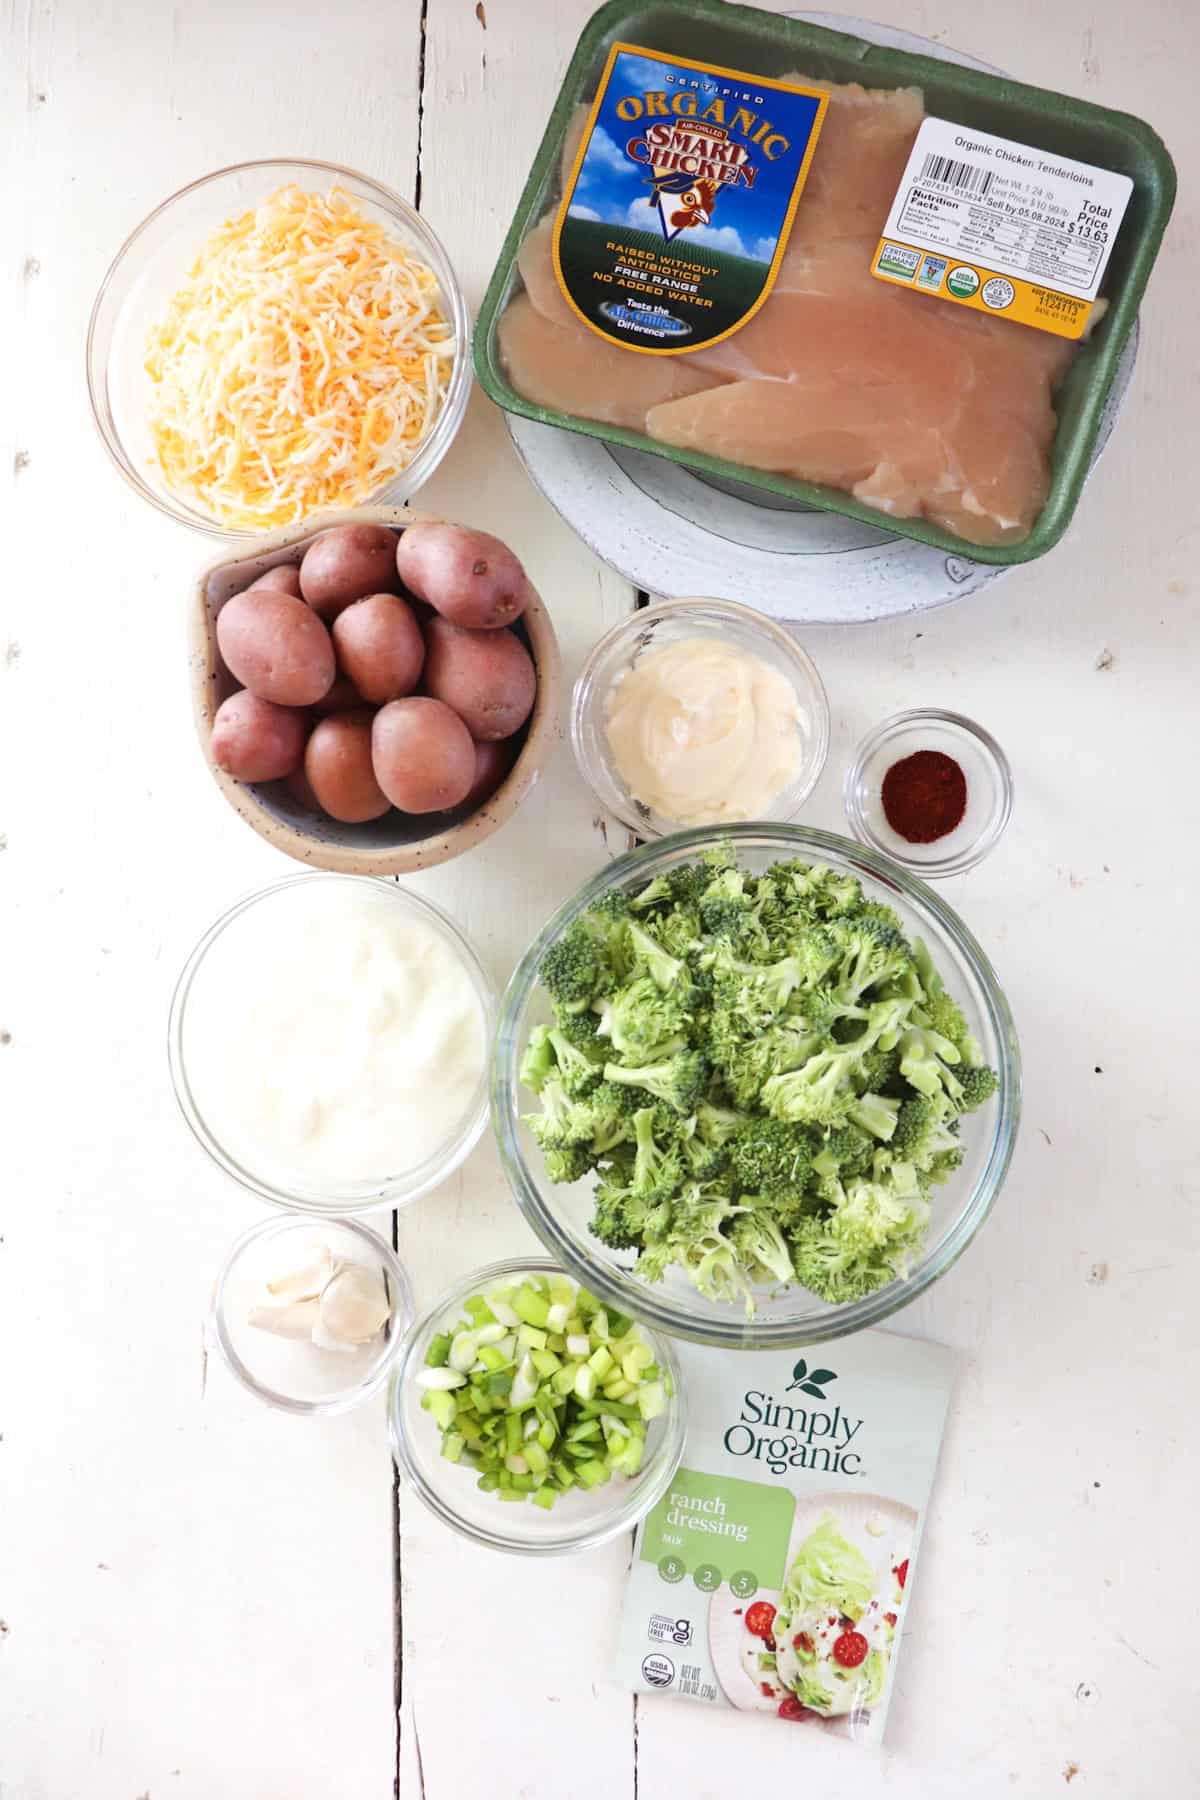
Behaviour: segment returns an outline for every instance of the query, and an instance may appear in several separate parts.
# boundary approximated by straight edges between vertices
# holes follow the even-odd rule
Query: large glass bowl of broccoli
[[[600,1297],[663,1331],[700,1342],[739,1347],[805,1344],[875,1326],[924,1291],[963,1251],[988,1214],[1012,1158],[1020,1110],[1020,1059],[1013,1019],[988,959],[956,914],[923,883],[885,857],[840,837],[798,826],[753,824],[684,832],[613,861],[552,917],[520,960],[503,1001],[492,1080],[493,1117],[506,1173],[521,1209],[548,1250]]]

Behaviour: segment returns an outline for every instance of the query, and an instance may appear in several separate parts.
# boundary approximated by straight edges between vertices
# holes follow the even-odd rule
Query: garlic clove
[[[312,1343],[319,1350],[337,1352],[341,1354],[352,1354],[360,1345],[332,1335],[322,1326],[319,1317],[312,1329]]]
[[[309,1298],[289,1305],[252,1307],[247,1314],[247,1321],[252,1326],[289,1339],[311,1339],[313,1331],[320,1321],[320,1306],[317,1298]]]
[[[266,1283],[267,1291],[279,1301],[301,1301],[318,1298],[334,1272],[334,1260],[327,1245],[314,1245],[306,1261],[288,1272]]]
[[[382,1277],[379,1273],[356,1264],[347,1264],[338,1269],[324,1288],[319,1300],[320,1324],[324,1334],[346,1346],[366,1344],[383,1329],[390,1317],[390,1306]]]

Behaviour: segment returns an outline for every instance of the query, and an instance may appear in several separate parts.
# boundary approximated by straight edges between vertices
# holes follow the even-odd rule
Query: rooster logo
[[[647,198],[647,204],[657,207],[664,235],[669,240],[686,228],[710,224],[718,191],[718,183],[709,179],[695,180],[686,173],[676,171],[653,175],[652,192]]]

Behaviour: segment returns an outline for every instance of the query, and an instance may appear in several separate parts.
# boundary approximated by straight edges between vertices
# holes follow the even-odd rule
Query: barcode
[[[925,156],[921,178],[976,193],[981,197],[987,194],[992,181],[994,172],[970,163],[931,154]]]

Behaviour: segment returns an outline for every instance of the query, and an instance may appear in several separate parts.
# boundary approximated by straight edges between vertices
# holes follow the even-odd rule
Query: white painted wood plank
[[[542,1800],[625,1800],[633,1794],[633,1701],[607,1681],[606,1648],[615,1628],[629,1550],[628,1540],[579,1558],[535,1563],[470,1546],[435,1520],[411,1496],[402,1502],[401,1547],[403,1644],[400,1793],[447,1800],[482,1791]],[[534,30],[529,9],[495,3],[478,9],[462,0],[431,0],[427,17],[421,172],[421,210],[445,241],[475,312],[544,125],[548,100],[590,6],[585,3],[540,8]],[[566,743],[516,818],[477,853],[415,879],[413,885],[445,904],[473,935],[499,986],[545,917],[626,840],[619,827],[602,828]],[[463,436],[421,503],[496,531],[518,550],[555,619],[570,680],[599,632],[632,606],[631,590],[593,559],[531,487],[516,461],[499,412],[476,391]],[[442,1192],[399,1216],[400,1252],[427,1299],[476,1265],[537,1246],[511,1201],[490,1136]],[[571,1644],[595,1647],[578,1657]]]
[[[767,1791],[800,1782],[895,1800],[982,1800],[1079,1792],[1109,1800],[1194,1786],[1189,1618],[1198,1586],[1176,1534],[1192,1516],[1200,1466],[1183,1396],[1200,1347],[1190,1293],[1200,1245],[1194,1159],[1184,1139],[1195,980],[1177,954],[1188,939],[1200,866],[1195,834],[1197,614],[1195,469],[1200,458],[1200,386],[1193,346],[1197,264],[1194,199],[1200,156],[1190,69],[1197,45],[1196,20],[1164,0],[1127,12],[1112,1],[972,10],[955,0],[874,0],[863,12],[967,49],[1029,80],[1147,116],[1178,160],[1181,203],[1147,295],[1140,362],[1124,416],[1066,540],[1049,558],[1008,575],[980,600],[893,625],[805,636],[828,684],[835,720],[830,762],[811,809],[813,823],[842,830],[841,775],[855,743],[877,720],[908,705],[950,705],[994,730],[1015,764],[1016,810],[1006,839],[983,866],[943,888],[994,958],[1017,1018],[1025,1060],[1025,1125],[1012,1172],[992,1218],[960,1264],[897,1324],[956,1346],[961,1366],[884,1748],[877,1757],[769,1722],[651,1698],[639,1704],[639,1794],[725,1800],[747,1777]]]
[[[231,1239],[264,1210],[207,1162],[177,1115],[164,1062],[166,1011],[174,975],[195,937],[236,895],[290,867],[253,837],[216,795],[193,740],[185,676],[184,613],[190,578],[211,544],[152,515],[110,471],[87,416],[82,349],[91,300],[110,255],[148,208],[185,180],[238,158],[293,152],[340,159],[413,189],[419,10],[415,0],[356,0],[344,32],[314,0],[279,10],[219,4],[175,9],[144,4],[6,8],[3,51],[19,153],[4,169],[8,209],[5,348],[20,347],[14,389],[6,378],[3,488],[18,548],[2,582],[0,656],[3,923],[0,984],[3,1132],[0,1528],[0,1789],[7,1799],[303,1800],[391,1794],[394,1770],[390,1474],[380,1413],[314,1425],[259,1409],[213,1361],[204,1390],[200,1327],[213,1277]],[[13,283],[28,255],[39,259],[37,277]],[[14,479],[14,451],[31,459]]]

